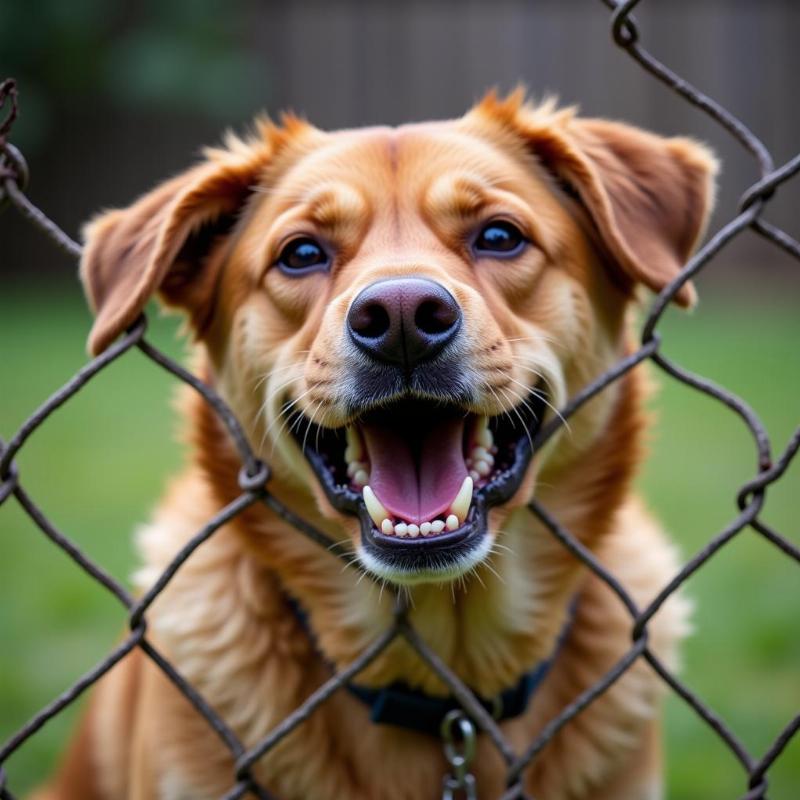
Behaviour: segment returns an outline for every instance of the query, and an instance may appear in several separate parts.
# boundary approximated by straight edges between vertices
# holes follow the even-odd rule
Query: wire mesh
[[[393,624],[345,668],[338,671],[258,743],[248,749],[229,726],[147,637],[147,610],[188,558],[224,524],[255,503],[263,503],[303,534],[349,563],[341,547],[269,493],[270,468],[255,456],[238,421],[221,396],[147,341],[147,320],[143,315],[118,341],[84,367],[29,416],[9,441],[0,440],[0,505],[13,498],[45,536],[81,569],[110,593],[127,610],[130,632],[114,650],[39,712],[0,747],[0,799],[14,800],[3,765],[24,743],[137,647],[155,664],[205,719],[236,762],[226,800],[252,793],[261,798],[274,797],[254,776],[254,765],[317,710],[335,692],[363,670],[400,636],[415,650],[497,748],[507,767],[507,789],[501,800],[525,798],[523,774],[560,729],[592,703],[641,658],[648,662],[668,686],[689,706],[740,762],[744,772],[742,800],[763,800],[766,796],[769,770],[800,728],[800,714],[794,717],[760,756],[752,754],[723,719],[665,666],[648,646],[648,624],[665,601],[711,558],[748,527],[800,565],[800,550],[761,519],[767,487],[782,477],[800,447],[800,426],[776,458],[765,425],[742,398],[673,362],[660,352],[659,321],[672,298],[737,236],[749,229],[800,261],[800,243],[762,217],[778,187],[800,172],[800,154],[776,168],[768,150],[744,123],[641,47],[639,30],[632,13],[640,0],[601,0],[611,11],[612,41],[650,75],[717,122],[755,160],[760,178],[742,194],[736,215],[716,231],[653,302],[642,327],[640,347],[578,393],[536,435],[534,445],[538,450],[581,406],[648,358],[673,379],[709,396],[737,415],[752,437],[757,456],[757,473],[737,491],[738,514],[687,562],[646,608],[639,608],[618,579],[534,498],[529,509],[564,547],[600,578],[621,600],[631,617],[631,647],[605,676],[552,718],[523,752],[517,752],[475,695],[423,640],[410,623],[402,595],[396,598]],[[25,490],[14,460],[31,434],[100,372],[134,348],[198,392],[215,412],[233,439],[240,457],[239,496],[218,512],[180,551],[144,596],[136,598],[60,531]],[[29,200],[25,193],[28,171],[23,156],[8,140],[17,112],[17,86],[10,78],[0,85],[0,111],[5,110],[0,127],[0,208],[10,204],[62,249],[77,259],[82,248]]]

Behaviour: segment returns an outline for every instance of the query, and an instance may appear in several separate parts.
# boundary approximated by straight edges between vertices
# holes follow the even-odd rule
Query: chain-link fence
[[[661,662],[648,645],[648,623],[664,603],[690,576],[743,531],[750,529],[800,565],[800,549],[762,520],[766,488],[782,476],[800,447],[800,426],[776,457],[764,424],[744,400],[703,377],[691,373],[661,354],[658,326],[666,306],[684,284],[699,273],[732,240],[748,228],[800,261],[800,243],[764,218],[769,201],[779,186],[800,171],[800,154],[776,169],[768,149],[741,121],[644,50],[632,11],[640,0],[602,0],[611,10],[612,41],[653,77],[717,122],[754,158],[761,177],[742,194],[737,215],[720,228],[656,298],[643,324],[640,348],[581,391],[535,436],[534,447],[539,448],[585,403],[647,358],[676,380],[711,397],[738,416],[752,436],[757,458],[757,473],[735,494],[740,512],[679,570],[646,608],[639,608],[621,583],[536,500],[530,503],[531,511],[563,546],[602,580],[624,604],[631,616],[631,647],[610,671],[547,723],[523,752],[517,752],[476,696],[422,639],[408,620],[406,603],[400,594],[396,599],[393,624],[346,668],[334,674],[262,740],[248,749],[202,696],[154,646],[147,636],[147,610],[186,560],[222,526],[253,504],[263,503],[306,536],[349,565],[344,549],[279,501],[269,490],[270,468],[256,458],[235,416],[215,391],[146,341],[147,320],[143,316],[114,345],[89,363],[33,413],[7,442],[0,440],[0,505],[13,497],[44,535],[127,609],[130,632],[111,653],[29,721],[0,748],[0,799],[14,800],[3,765],[25,741],[75,700],[133,649],[138,647],[167,677],[203,717],[235,759],[227,800],[252,793],[261,798],[274,797],[254,776],[254,765],[399,637],[405,640],[449,689],[468,716],[496,747],[507,766],[507,788],[502,800],[525,797],[523,774],[557,732],[618,680],[637,661],[643,658],[710,728],[743,766],[746,787],[739,800],[767,798],[767,773],[800,727],[800,713],[792,719],[762,755],[750,753],[732,729]],[[59,530],[27,492],[13,460],[30,436],[58,409],[107,366],[134,348],[200,393],[226,427],[236,445],[242,464],[239,480],[241,493],[195,534],[143,597],[134,597]],[[69,254],[79,258],[82,249],[26,197],[27,166],[22,155],[8,140],[17,112],[17,87],[12,79],[0,85],[0,108],[6,111],[0,127],[0,207],[10,204]]]

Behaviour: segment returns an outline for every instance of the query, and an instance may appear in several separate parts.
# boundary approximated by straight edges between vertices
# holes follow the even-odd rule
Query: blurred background
[[[608,10],[597,0],[524,0],[408,2],[257,2],[253,0],[38,0],[7,0],[0,5],[0,78],[14,76],[20,88],[20,117],[10,138],[27,156],[32,176],[28,195],[72,235],[98,209],[127,203],[162,178],[183,168],[230,126],[241,130],[256,112],[291,108],[325,128],[458,116],[488,88],[526,84],[535,98],[554,93],[586,114],[622,119],[667,134],[689,134],[710,144],[724,165],[712,232],[734,214],[740,193],[758,177],[754,162],[723,130],[645,73],[610,41]],[[25,487],[63,531],[116,576],[125,580],[135,565],[130,533],[157,501],[166,476],[181,462],[180,446],[173,442],[172,379],[132,352],[55,414],[24,448],[18,460]],[[689,581],[688,592],[696,603],[694,633],[686,647],[683,679],[725,719],[758,758],[800,706],[800,570],[770,545],[746,530]],[[779,452],[800,418],[800,265],[754,234],[746,232],[711,263],[697,280],[702,303],[691,316],[670,310],[661,327],[666,355],[741,394],[763,418]],[[0,742],[110,650],[124,623],[122,609],[51,546],[11,501],[0,509]],[[643,0],[636,12],[644,46],[747,123],[781,164],[799,151],[800,4],[793,0]],[[82,365],[89,320],[76,276],[76,265],[9,209],[0,218],[0,437],[9,438],[31,411]],[[641,488],[688,558],[736,515],[735,492],[755,472],[754,444],[736,417],[718,404],[658,374],[662,390],[653,403],[657,419]],[[667,703],[668,797],[689,800],[740,797],[745,785],[740,767],[716,738],[678,698]],[[19,796],[48,773],[75,720],[74,710],[57,718],[18,751],[7,766],[11,788]],[[798,544],[799,465],[769,490],[764,518]],[[794,800],[800,791],[800,741],[794,740],[771,773],[771,800]],[[780,188],[765,217],[799,237],[800,178]],[[151,339],[173,355],[183,353],[175,319],[153,318]]]

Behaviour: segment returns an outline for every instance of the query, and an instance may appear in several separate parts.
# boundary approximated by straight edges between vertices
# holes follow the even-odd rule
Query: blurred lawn
[[[173,379],[135,351],[104,372],[33,435],[17,460],[26,489],[55,524],[114,575],[124,581],[132,568],[131,530],[157,501],[165,477],[181,462],[170,404]],[[752,532],[745,532],[690,581],[689,592],[696,602],[695,633],[687,645],[683,679],[718,712],[758,757],[786,722],[800,711],[800,569]],[[117,601],[84,575],[37,530],[12,499],[0,511],[0,742],[107,653],[123,628],[124,614]],[[719,404],[669,379],[660,380],[664,389],[654,404],[659,410],[651,457],[642,481],[645,494],[688,558],[736,515],[736,489],[755,472],[754,443],[737,417]],[[800,419],[799,313],[789,297],[771,296],[756,306],[750,297],[707,300],[692,317],[669,311],[662,328],[665,354],[743,395],[765,420],[779,451]],[[0,435],[8,439],[27,415],[83,364],[88,317],[76,288],[67,287],[60,294],[4,296],[0,302]],[[708,800],[735,798],[744,794],[743,771],[683,701],[671,699],[668,705],[669,799]],[[75,720],[74,709],[59,716],[15,754],[9,764],[10,787],[19,797],[46,774]],[[798,543],[798,464],[770,491],[764,518]],[[796,800],[800,785],[800,736],[795,739],[771,773],[771,800]],[[181,353],[174,321],[153,317],[150,338],[173,354]]]

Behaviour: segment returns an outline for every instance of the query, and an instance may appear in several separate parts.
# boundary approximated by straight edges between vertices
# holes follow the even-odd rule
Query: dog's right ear
[[[200,325],[203,307],[208,306],[216,277],[208,268],[209,255],[220,236],[229,231],[266,162],[268,148],[264,146],[245,153],[218,151],[203,163],[165,182],[126,209],[108,211],[91,221],[84,229],[85,243],[80,271],[89,302],[96,316],[88,341],[88,350],[96,356],[135,321],[152,295],[160,289],[166,302],[188,309],[194,323]]]
[[[260,182],[265,168],[280,147],[313,127],[289,116],[281,129],[266,121],[259,123],[258,137],[247,141],[230,137],[225,148],[207,150],[203,162],[159,186],[126,209],[108,211],[91,221],[84,229],[85,244],[80,271],[88,299],[96,317],[88,342],[89,353],[97,355],[137,319],[151,296],[157,292],[165,303],[185,309],[195,330],[201,330],[210,313],[220,265],[219,246],[236,221],[248,197]]]

